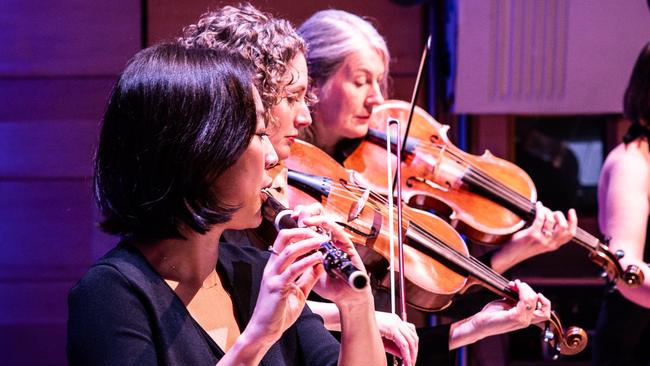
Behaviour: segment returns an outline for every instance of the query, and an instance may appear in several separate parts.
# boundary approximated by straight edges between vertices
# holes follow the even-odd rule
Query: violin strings
[[[418,233],[445,251],[448,255],[443,255],[452,262],[458,264],[466,264],[465,269],[472,274],[477,273],[477,277],[482,276],[481,280],[486,281],[492,281],[491,285],[502,290],[507,292],[509,289],[507,285],[509,281],[497,273],[474,257],[471,256],[467,257],[417,224],[415,219],[410,214],[406,213],[405,216],[409,222],[409,226],[414,228]],[[385,205],[386,199],[382,196],[371,191],[372,202],[369,198],[368,203],[372,204],[373,208],[381,212],[385,218],[388,210]],[[342,197],[347,196],[343,192],[350,192],[356,194],[365,191],[364,189],[354,186],[345,187],[349,189],[341,188],[338,184],[331,184],[330,195]],[[385,232],[383,228],[379,230],[383,235]]]
[[[494,194],[499,195],[515,206],[522,212],[533,214],[535,209],[534,204],[524,196],[493,178],[484,172],[479,168],[468,162],[457,154],[450,152],[456,157],[465,163],[470,168],[469,173],[466,177],[470,184],[475,184],[485,190]],[[582,229],[578,227],[573,239],[576,243],[590,250],[595,250],[598,243],[590,244],[589,240],[598,242],[597,238]]]
[[[465,177],[469,182],[474,184],[487,191],[504,198],[508,202],[510,202],[523,212],[530,212],[534,209],[534,205],[527,198],[486,174],[479,168],[451,149],[446,149],[445,145],[434,143],[420,143],[415,143],[416,149],[424,152],[429,155],[433,155],[440,154],[440,151],[445,150],[445,153],[454,158],[462,166],[469,169],[470,174]]]
[[[474,181],[484,189],[507,198],[507,200],[518,206],[518,208],[525,212],[529,211],[532,205],[529,199],[509,187],[506,186],[492,177],[488,175],[481,169],[451,149],[445,149],[445,153],[451,156],[462,166],[469,169],[476,177]],[[431,146],[418,144],[417,148],[429,154],[435,154],[442,150],[444,146],[440,144],[435,144],[431,143]]]
[[[595,250],[600,242],[596,237],[589,233],[579,227],[576,228],[576,233],[573,239],[575,242],[581,245],[590,249]],[[589,241],[596,242],[592,244]]]
[[[442,249],[446,251],[450,256],[444,256],[456,264],[466,264],[466,270],[480,280],[489,284],[498,289],[500,289],[512,296],[514,296],[508,286],[508,280],[483,263],[473,256],[465,256],[465,255],[434,236],[425,229],[421,228],[417,223],[411,223],[415,230]]]
[[[479,176],[483,175],[482,179],[484,183],[488,183],[484,187],[484,189],[489,189],[493,184],[496,188],[497,192],[505,193],[513,203],[528,212],[534,212],[534,204],[530,202],[527,198],[521,195],[517,192],[505,186],[499,188],[500,183],[483,173],[481,169],[475,168],[472,163],[467,161],[457,154],[450,152],[450,154],[456,157],[458,161],[464,163],[466,167],[471,168]],[[557,343],[565,343],[565,334],[560,324],[559,319],[554,311],[551,311],[551,319],[549,320],[553,331],[557,338]],[[578,227],[574,238],[579,244],[582,240],[579,236],[590,235],[580,228]],[[491,269],[484,264],[473,257],[470,257],[472,261],[477,262],[477,266],[481,266],[486,267],[488,271],[493,272]],[[502,280],[502,282],[508,280],[497,274]],[[424,149],[420,144],[416,144],[417,148]],[[515,193],[514,195],[510,195],[511,191]],[[427,233],[427,231],[422,229],[423,233]],[[585,242],[584,244],[590,247],[592,247]],[[517,299],[518,295],[514,298]]]
[[[518,208],[524,212],[532,212],[534,205],[527,198],[488,175],[481,169],[451,149],[446,149],[446,145],[431,142],[423,143],[421,139],[416,145],[416,149],[424,152],[429,155],[435,155],[444,149],[446,153],[453,157],[462,166],[470,169],[478,177],[474,182],[478,184],[481,183],[481,188],[502,196]]]
[[[474,185],[485,191],[498,196],[514,206],[521,213],[525,215],[534,215],[535,211],[535,205],[526,197],[495,179],[491,176],[456,152],[451,149],[445,149],[445,153],[452,157],[462,166],[468,169],[468,173],[463,178],[470,186]],[[591,251],[597,250],[598,246],[599,240],[589,233],[578,227],[572,240],[579,245]],[[416,148],[430,155],[439,154],[445,146],[441,144],[431,143],[427,144],[419,143]],[[531,217],[525,217],[526,220]]]
[[[488,267],[479,261],[473,258],[468,258],[421,227],[414,222],[415,220],[408,213],[407,215],[410,225],[421,235],[442,249],[448,254],[444,256],[454,263],[462,264],[466,264],[466,268],[470,273],[477,272],[484,277],[496,282],[501,282],[501,287],[507,287],[507,280],[502,278]],[[372,203],[372,208],[379,211],[385,217],[388,210],[383,204],[386,201],[384,197],[371,192],[371,197],[373,197],[373,201],[378,201],[379,205],[375,204],[378,202],[367,202]],[[339,193],[339,190],[348,191],[337,186],[330,189],[330,195],[339,196],[346,196],[342,193]],[[383,229],[379,229],[382,234],[386,233]],[[500,284],[492,285],[498,288]],[[472,267],[475,268],[472,272]],[[362,190],[357,188],[358,191]]]
[[[494,190],[494,194],[499,194],[510,202],[523,212],[534,214],[534,204],[517,192],[511,189],[490,177],[479,170],[471,169],[467,179],[472,183],[485,189],[489,189],[490,185],[498,187]],[[598,239],[593,236],[579,227],[578,227],[573,238],[574,242],[590,250],[595,250],[598,244],[591,244],[587,241],[598,241]]]
[[[483,273],[484,276],[492,278],[495,281],[500,282],[502,286],[507,286],[508,280],[503,277],[492,269],[471,255],[467,257],[463,254],[450,247],[450,249],[457,253],[463,261],[468,261],[474,268]],[[428,231],[422,228],[416,223],[414,223],[415,227],[420,231],[420,233],[426,236],[431,236],[429,239],[436,242],[436,238],[432,236]],[[446,242],[441,244],[447,246]]]
[[[481,184],[485,187],[489,187],[490,184],[495,185],[501,185],[504,187],[499,187],[496,191],[509,198],[507,199],[519,208],[523,212],[528,212],[533,215],[535,209],[534,204],[517,192],[508,188],[500,183],[495,181],[497,184],[492,183],[493,179],[479,171],[478,175],[488,182],[480,181],[475,184]],[[589,250],[595,250],[598,244],[591,244],[587,241],[599,241],[595,237],[579,227],[578,227],[574,236],[573,241]],[[471,173],[477,173],[473,168]]]
[[[463,179],[471,186],[473,185],[493,194],[511,204],[521,213],[529,213],[533,206],[530,201],[524,198],[515,191],[507,187],[501,183],[490,177],[479,173],[471,167],[470,169]],[[523,218],[528,219],[528,216]]]
[[[446,258],[457,264],[465,264],[468,271],[472,274],[476,273],[476,277],[481,276],[480,280],[485,281],[492,281],[490,285],[503,291],[508,294],[516,300],[517,296],[508,286],[508,280],[480,261],[476,258],[472,256],[467,257],[417,224],[416,220],[408,212],[404,216],[409,222],[409,226],[414,228],[421,235],[429,240],[447,253]],[[330,189],[329,196],[345,198],[349,199],[358,198],[366,189],[353,184],[349,184],[344,187],[339,183],[330,183]],[[383,196],[371,190],[367,204],[371,204],[372,208],[380,212],[383,217],[387,217],[388,208],[386,207],[387,199]],[[385,235],[387,234],[382,225],[379,232]],[[338,210],[342,215],[346,214],[342,210]],[[358,196],[350,198],[350,194]]]

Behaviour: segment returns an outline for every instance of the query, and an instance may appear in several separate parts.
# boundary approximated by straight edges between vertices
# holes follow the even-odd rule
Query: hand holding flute
[[[332,232],[324,229],[327,227],[331,230],[335,230],[339,237],[344,238],[340,244],[354,250],[353,246],[342,231],[323,217],[311,216],[301,220],[309,226],[313,226],[315,231],[319,234],[329,236],[329,238],[322,241],[318,250],[323,254],[323,263],[325,270],[330,276],[337,277],[345,281],[352,288],[356,290],[361,290],[367,287],[368,283],[368,277],[366,273],[353,264],[347,253],[336,246],[332,242]],[[298,214],[282,205],[269,191],[262,191],[266,198],[262,210],[265,218],[273,223],[276,230],[299,228],[298,222],[292,216]]]

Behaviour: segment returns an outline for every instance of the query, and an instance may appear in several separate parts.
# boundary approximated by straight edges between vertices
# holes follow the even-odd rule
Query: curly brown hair
[[[284,77],[288,70],[288,64],[298,53],[307,54],[306,44],[287,20],[275,18],[271,15],[260,11],[248,3],[235,6],[226,6],[220,9],[204,13],[197,22],[184,28],[182,37],[178,41],[187,47],[205,47],[237,53],[252,62],[255,72],[255,83],[260,93],[267,116],[267,121],[272,121],[270,114],[270,108],[281,100],[284,94],[282,83]],[[291,84],[294,80],[290,80],[287,85]]]

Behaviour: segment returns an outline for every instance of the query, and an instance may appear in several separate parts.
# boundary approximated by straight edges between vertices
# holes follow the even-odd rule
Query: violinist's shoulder
[[[648,150],[647,143],[644,147],[633,142],[629,144],[620,144],[608,154],[603,166],[603,172],[607,172],[609,174],[622,174],[626,176],[630,174],[637,175],[649,172],[650,170],[650,153]],[[645,147],[646,150],[641,149]]]

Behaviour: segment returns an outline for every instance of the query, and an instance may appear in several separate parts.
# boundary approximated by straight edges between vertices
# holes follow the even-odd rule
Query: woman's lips
[[[370,120],[370,116],[355,116],[354,119],[358,125],[359,124],[365,125],[368,124]]]

